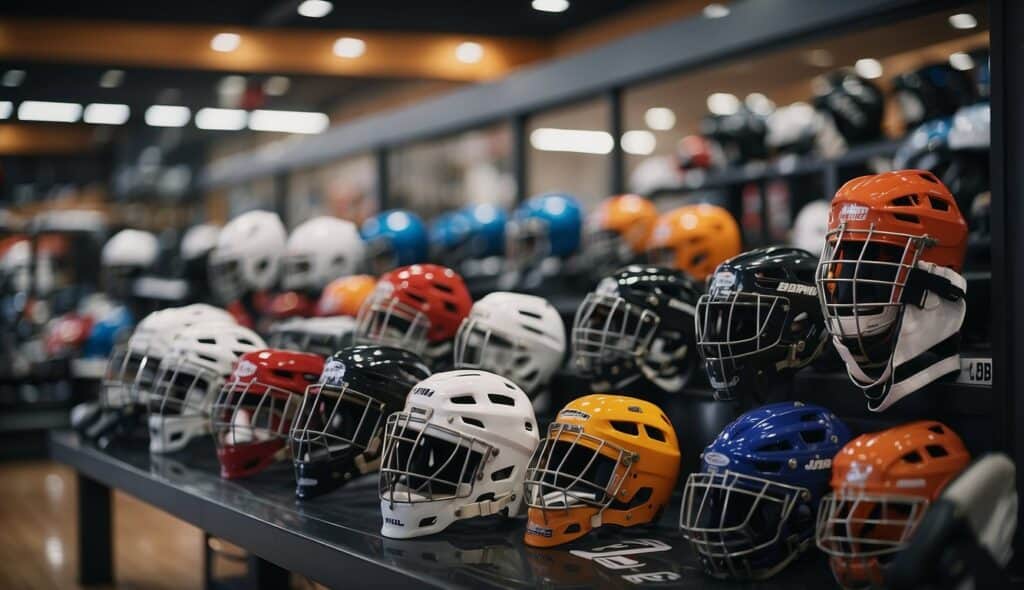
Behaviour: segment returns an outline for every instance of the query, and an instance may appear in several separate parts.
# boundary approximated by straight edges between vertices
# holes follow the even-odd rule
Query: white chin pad
[[[586,500],[595,501],[596,503],[597,498],[596,494],[591,492],[569,492],[553,491],[546,493],[543,497],[544,505],[549,508],[567,508],[584,504]]]

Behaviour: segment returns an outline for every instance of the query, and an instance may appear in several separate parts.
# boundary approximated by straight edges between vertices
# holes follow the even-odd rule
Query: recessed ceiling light
[[[8,119],[12,113],[13,107],[13,103],[10,101],[0,101],[0,120]]]
[[[333,4],[325,0],[305,0],[299,4],[297,10],[299,15],[309,18],[321,18],[330,13],[333,9]]]
[[[26,77],[26,73],[24,70],[16,69],[12,69],[5,72],[0,83],[6,87],[15,87],[20,86]]]
[[[223,52],[234,52],[240,45],[240,35],[233,33],[219,33],[211,39],[211,47],[214,51]]]
[[[29,121],[62,122],[70,123],[75,122],[80,118],[82,111],[82,106],[76,103],[41,101],[21,101],[18,110],[18,119]]]
[[[533,0],[531,4],[532,8],[538,11],[545,12],[556,13],[565,12],[569,7],[570,3],[566,0]]]
[[[976,19],[971,13],[959,13],[951,15],[948,19],[948,22],[954,29],[965,30],[976,28],[978,23]]]
[[[644,116],[645,124],[651,129],[659,131],[667,131],[672,129],[676,122],[676,117],[674,113],[671,109],[664,107],[653,107],[646,110]]]
[[[855,64],[855,70],[857,74],[866,79],[875,79],[881,77],[883,73],[883,69],[882,65],[878,60],[871,58],[861,58]]]
[[[247,112],[240,109],[204,108],[196,113],[195,120],[196,128],[207,130],[240,130],[245,128],[247,120]]]
[[[100,87],[105,88],[115,88],[120,86],[123,82],[125,74],[124,70],[115,69],[111,69],[105,71],[101,76],[99,82]]]
[[[351,59],[361,57],[365,52],[366,48],[366,44],[362,39],[350,37],[341,37],[335,41],[333,48],[333,52],[336,56]]]
[[[272,76],[263,83],[263,89],[266,94],[270,96],[281,96],[285,94],[290,87],[290,78],[283,76]]]
[[[458,45],[455,50],[455,57],[461,62],[469,64],[480,62],[483,58],[484,52],[483,46],[475,42],[463,42]]]
[[[530,135],[530,143],[533,148],[542,151],[551,151],[593,154],[607,154],[611,152],[614,146],[614,141],[610,133],[602,131],[575,129],[539,128],[532,131]]]
[[[961,71],[965,71],[973,69],[975,65],[974,61],[970,55],[964,52],[954,52],[949,57],[949,63],[954,68]]]
[[[182,127],[187,124],[191,116],[191,112],[189,108],[183,106],[161,105],[153,105],[148,108],[145,114],[145,121],[148,125],[156,127]]]
[[[709,95],[706,101],[707,107],[712,114],[719,115],[731,115],[737,113],[740,107],[740,101],[736,96],[730,93],[722,93],[720,92]]]
[[[122,125],[127,121],[130,115],[130,109],[128,105],[124,104],[94,103],[86,106],[83,119],[85,123],[93,124],[116,125]]]
[[[730,9],[722,3],[712,3],[705,6],[703,10],[703,13],[706,18],[713,19],[724,18],[730,14]]]
[[[326,114],[317,112],[282,111],[274,110],[255,110],[250,115],[248,125],[249,129],[257,131],[263,131],[310,134],[322,133],[329,125],[329,119]]]
[[[656,147],[656,137],[652,132],[645,130],[630,130],[623,134],[621,140],[621,145],[624,152],[634,155],[649,155],[653,153]]]

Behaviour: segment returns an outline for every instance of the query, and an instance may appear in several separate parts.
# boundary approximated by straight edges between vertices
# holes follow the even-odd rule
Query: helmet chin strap
[[[455,518],[460,519],[471,518],[496,514],[508,506],[518,498],[515,494],[510,493],[493,499],[462,505],[455,512]]]
[[[875,412],[882,412],[901,399],[944,376],[960,369],[958,334],[966,312],[966,279],[951,269],[919,261],[914,273],[908,281],[903,298],[902,314],[894,348],[881,375],[877,378],[869,377],[857,362],[853,354],[840,338],[834,336],[833,341],[846,366],[849,376],[868,397],[868,409]],[[950,318],[950,321],[935,321],[939,316]]]

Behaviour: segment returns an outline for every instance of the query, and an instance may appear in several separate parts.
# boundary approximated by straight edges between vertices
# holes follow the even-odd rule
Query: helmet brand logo
[[[866,481],[872,470],[871,465],[862,465],[854,460],[851,464],[846,476],[846,482],[853,484],[862,484]]]
[[[403,527],[405,526],[403,522],[399,519],[390,517],[385,517],[385,524],[394,526]]]
[[[711,285],[711,290],[722,289],[728,289],[734,286],[736,282],[736,274],[730,271],[720,271],[714,275],[714,278]]]
[[[830,469],[832,465],[832,459],[828,458],[824,459],[812,459],[804,466],[804,470],[812,471],[816,471],[821,470]]]
[[[346,373],[346,368],[345,364],[337,360],[329,360],[325,365],[319,380],[320,384],[329,384],[336,385],[342,383]]]
[[[867,206],[860,205],[852,203],[848,203],[841,208],[839,215],[839,222],[850,221],[861,221],[866,219],[869,210]]]
[[[571,409],[566,409],[559,413],[559,417],[564,418],[573,418],[585,421],[590,419],[590,415],[580,410],[569,408]]]
[[[724,454],[716,452],[708,452],[704,454],[703,460],[707,464],[716,467],[723,467],[729,465],[730,459]]]
[[[552,537],[553,530],[549,528],[543,527],[535,523],[529,522],[526,529],[526,534],[531,535],[535,535],[543,537],[548,538]]]
[[[817,289],[813,286],[800,284],[798,283],[780,282],[777,287],[777,291],[782,292],[799,294],[811,296],[817,296]]]
[[[412,395],[419,395],[428,397],[432,397],[434,395],[435,391],[432,389],[424,387],[414,387],[411,392]]]
[[[594,292],[603,295],[617,295],[617,283],[612,277],[606,277],[600,281]]]
[[[237,366],[235,370],[235,377],[249,377],[255,374],[258,367],[253,363],[247,360],[242,360]]]

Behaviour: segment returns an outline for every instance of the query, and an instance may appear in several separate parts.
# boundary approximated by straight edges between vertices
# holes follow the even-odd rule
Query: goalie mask
[[[927,384],[959,370],[959,331],[965,315],[966,280],[960,275],[967,244],[967,225],[952,195],[932,173],[919,170],[903,170],[852,179],[839,189],[832,203],[827,237],[816,279],[827,327],[852,381],[867,394],[869,410],[880,411]]]
[[[711,278],[709,292],[700,298],[696,310],[697,342],[709,380],[718,399],[731,399],[742,394],[759,395],[765,388],[778,383],[789,374],[813,361],[826,343],[828,338],[814,282],[817,258],[803,250],[783,247],[770,247],[747,252],[721,264]]]
[[[595,390],[605,389],[647,395],[653,390],[677,394],[689,380],[697,364],[694,330],[694,317],[698,294],[697,285],[684,273],[677,270],[645,266],[629,266],[602,280],[596,290],[587,295],[575,315],[572,333],[573,363],[581,373],[591,378]]]
[[[355,477],[376,470],[379,464],[385,420],[390,414],[401,410],[412,387],[429,376],[430,372],[423,360],[409,351],[383,346],[351,346],[328,357],[318,381],[307,388],[300,411],[289,437],[294,463],[298,498],[307,499],[332,491]]]

